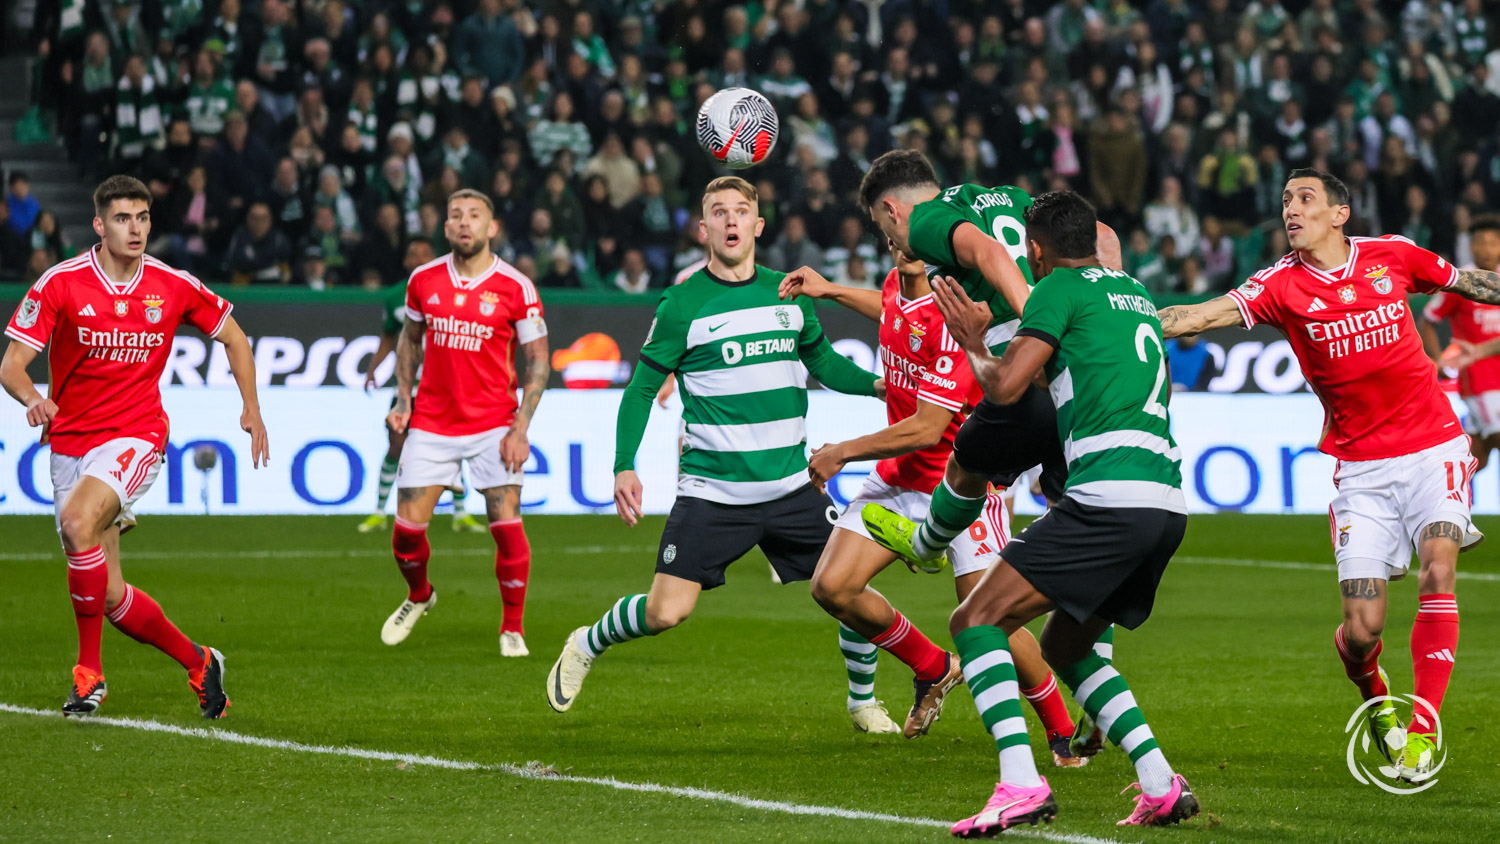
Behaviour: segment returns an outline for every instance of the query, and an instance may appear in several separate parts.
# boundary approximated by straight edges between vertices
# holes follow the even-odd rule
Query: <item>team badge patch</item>
[[[454,302],[455,306],[462,307],[466,302],[466,293],[461,292],[456,294],[455,295]]]
[[[676,559],[677,551],[675,544],[668,544],[662,553],[662,560],[664,564],[669,565]]]
[[[1356,296],[1353,285],[1346,285],[1338,290],[1340,299],[1345,305],[1354,303]]]
[[[128,300],[114,300],[114,311],[117,317],[121,317],[125,316],[128,310]]]
[[[37,300],[28,297],[23,299],[15,314],[15,323],[19,328],[28,329],[35,325],[39,316],[40,304]]]
[[[1253,300],[1259,296],[1264,290],[1264,284],[1254,280],[1250,280],[1242,284],[1238,289],[1246,300]]]
[[[1349,533],[1351,526],[1349,525],[1338,528],[1338,543],[1339,547],[1346,547],[1349,541]]]
[[[1393,287],[1391,279],[1387,276],[1388,270],[1387,266],[1382,265],[1372,269],[1366,274],[1366,278],[1372,280],[1372,285],[1376,292],[1382,295],[1389,294]]]
[[[910,323],[909,346],[912,351],[916,352],[920,350],[925,333],[924,329],[916,323]]]
[[[895,331],[900,331],[903,324],[902,316],[897,315],[894,320],[893,326]]]
[[[790,327],[790,318],[786,308],[778,307],[775,311],[775,315],[778,323],[785,329]]]
[[[485,291],[480,294],[480,301],[479,310],[482,315],[489,316],[495,312],[499,299],[499,295],[491,291]]]
[[[165,301],[161,298],[152,296],[143,300],[146,318],[149,322],[154,324],[160,322],[162,315],[162,307]]]

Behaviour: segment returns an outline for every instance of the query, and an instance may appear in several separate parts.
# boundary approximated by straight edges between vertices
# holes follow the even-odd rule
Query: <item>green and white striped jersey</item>
[[[1171,387],[1156,306],[1142,285],[1124,272],[1094,267],[1054,270],[1035,286],[1027,303],[1020,333],[1046,340],[1057,349],[1047,366],[1052,399],[1058,410],[1058,427],[1069,469],[1067,495],[1080,503],[1101,507],[1144,507],[1186,513],[1182,484],[1180,451],[1171,436],[1167,404]]]
[[[805,369],[798,353],[819,343],[823,333],[809,298],[781,302],[777,290],[784,273],[758,267],[755,277],[742,283],[717,280],[702,269],[665,291],[640,356],[657,370],[678,372],[684,405],[684,444],[680,463],[678,495],[736,505],[761,503],[782,497],[808,484],[805,421],[808,405]]]
[[[936,198],[914,205],[910,216],[908,240],[913,256],[927,263],[929,275],[937,274],[954,278],[973,301],[987,303],[993,316],[986,337],[986,345],[999,357],[1020,326],[1020,319],[1004,298],[985,278],[979,270],[961,266],[953,254],[952,235],[962,223],[971,223],[1001,244],[1015,261],[1029,285],[1034,283],[1027,256],[1024,213],[1033,201],[1023,190],[1010,186],[990,188],[967,184],[944,189]]]

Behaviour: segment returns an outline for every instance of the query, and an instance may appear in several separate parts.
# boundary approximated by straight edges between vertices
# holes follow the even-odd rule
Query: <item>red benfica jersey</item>
[[[188,324],[214,338],[223,328],[232,307],[191,275],[144,255],[134,276],[122,286],[109,280],[99,263],[96,248],[51,268],[29,290],[6,328],[6,335],[40,352],[49,345],[50,397],[60,408],[50,427],[50,442],[53,452],[78,457],[114,438],[135,437],[151,441],[159,451],[165,448],[168,426],[158,383],[171,353],[172,339],[179,325]]]
[[[887,484],[930,494],[942,480],[955,437],[967,411],[982,397],[963,352],[949,334],[931,293],[911,301],[901,297],[898,271],[892,268],[884,283],[879,342],[887,389],[886,398],[889,425],[916,414],[919,402],[931,403],[956,413],[938,444],[915,452],[879,461],[876,471]]]
[[[1325,407],[1325,425],[1319,449],[1345,461],[1381,459],[1411,454],[1461,435],[1458,419],[1439,387],[1436,368],[1424,353],[1406,300],[1409,293],[1430,293],[1453,285],[1458,271],[1439,256],[1402,237],[1389,235],[1377,238],[1349,237],[1350,258],[1343,266],[1327,271],[1310,266],[1295,251],[1228,294],[1240,309],[1246,328],[1265,322],[1285,333],[1306,377]]]
[[[532,281],[498,257],[475,279],[459,277],[451,253],[414,270],[407,285],[407,318],[426,324],[425,349],[419,394],[415,400],[410,427],[445,436],[465,436],[512,424],[516,406],[515,346],[547,336],[541,302]]]
[[[1500,336],[1500,306],[1482,304],[1451,293],[1437,293],[1430,300],[1424,312],[1429,321],[1449,320],[1454,339],[1479,344]],[[1461,372],[1458,381],[1460,394],[1466,397],[1500,389],[1500,358],[1491,357],[1479,360]]]

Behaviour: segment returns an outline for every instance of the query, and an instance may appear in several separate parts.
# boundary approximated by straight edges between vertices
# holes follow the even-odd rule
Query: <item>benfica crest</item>
[[[1390,293],[1393,287],[1391,279],[1387,276],[1388,270],[1387,266],[1382,265],[1372,269],[1366,274],[1366,278],[1372,280],[1372,285],[1376,292],[1383,295]]]
[[[155,324],[161,320],[162,316],[162,307],[164,300],[159,297],[153,296],[144,299],[143,304],[145,307],[145,315],[148,322]]]
[[[128,310],[128,300],[114,300],[114,312],[117,317],[121,317],[125,316]]]
[[[910,334],[909,335],[909,345],[912,352],[916,352],[920,350],[925,333],[924,329],[916,323],[909,323]]]
[[[1346,285],[1338,290],[1340,299],[1345,305],[1354,303],[1355,299],[1355,291],[1353,285]]]
[[[489,316],[495,312],[499,299],[499,295],[491,291],[483,291],[480,295],[480,299],[479,310],[482,315]]]

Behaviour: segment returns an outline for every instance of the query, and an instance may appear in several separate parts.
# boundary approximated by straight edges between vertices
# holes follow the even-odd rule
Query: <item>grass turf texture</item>
[[[405,594],[384,535],[358,536],[351,518],[152,518],[123,541],[126,577],[154,596],[189,636],[225,651],[233,706],[222,728],[266,738],[421,754],[490,764],[540,762],[568,774],[712,789],[765,799],[956,821],[980,808],[995,780],[995,754],[965,690],[957,689],[931,735],[917,741],[854,734],[844,709],[844,675],[834,625],[808,598],[805,584],[776,588],[758,554],[731,567],[728,586],[705,595],[688,624],[661,637],[617,646],[597,663],[572,711],[556,715],[544,703],[544,678],[568,631],[597,619],[618,597],[647,588],[660,518],[629,531],[612,517],[533,517],[526,521],[535,557],[527,617],[529,660],[501,660],[495,642],[500,608],[487,536],[451,534],[444,516],[434,521],[432,576],[443,600],[399,648],[380,644],[379,626]],[[1500,697],[1500,576],[1458,582],[1464,638],[1444,715],[1450,757],[1437,787],[1401,798],[1354,782],[1345,765],[1344,724],[1359,702],[1332,648],[1340,606],[1332,570],[1272,569],[1245,561],[1331,562],[1323,517],[1195,516],[1146,626],[1117,636],[1116,658],[1170,760],[1192,783],[1207,814],[1178,830],[1117,830],[1131,803],[1117,792],[1135,779],[1124,755],[1112,747],[1082,771],[1045,769],[1062,809],[1050,832],[1133,841],[1407,841],[1493,841],[1500,784],[1490,703]],[[594,785],[526,780],[493,771],[454,771],[293,752],[0,712],[0,840],[393,840],[718,840],[935,841],[943,830],[876,821],[796,816],[680,797],[622,792]],[[0,703],[52,711],[64,698],[76,644],[60,553],[48,518],[0,518]],[[106,627],[104,657],[111,692],[99,715],[203,727],[182,673],[165,656]],[[935,640],[950,647],[945,620],[953,604],[951,576],[914,576],[896,564],[876,584]],[[1398,694],[1412,689],[1407,640],[1416,605],[1415,577],[1394,586],[1384,662]],[[909,671],[882,655],[876,693],[899,719],[910,702]],[[1464,571],[1500,573],[1491,550],[1462,558]],[[1032,720],[1037,759],[1050,765]]]

